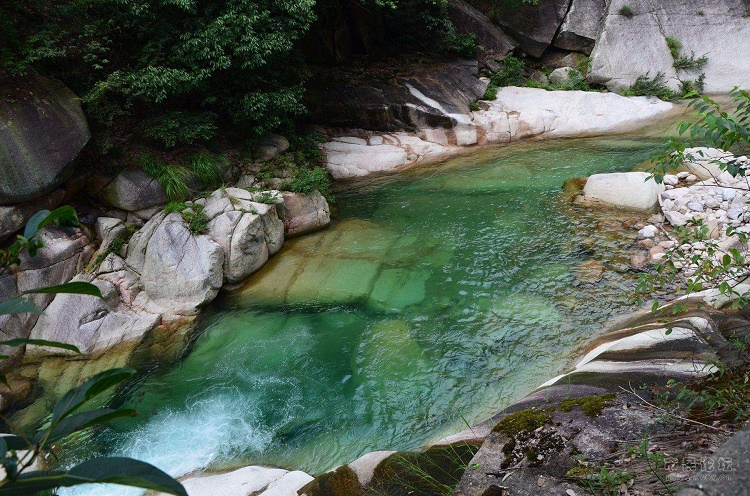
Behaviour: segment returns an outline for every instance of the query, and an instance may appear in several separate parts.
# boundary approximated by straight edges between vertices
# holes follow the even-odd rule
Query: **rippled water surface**
[[[579,344],[594,334],[609,317],[626,311],[633,276],[623,271],[633,236],[621,230],[619,220],[572,208],[560,190],[565,179],[602,172],[631,170],[657,147],[653,141],[629,139],[589,139],[530,144],[483,152],[436,166],[345,186],[337,195],[338,220],[326,231],[291,240],[240,292],[222,299],[202,322],[204,330],[185,359],[168,370],[147,376],[125,402],[141,413],[135,420],[122,422],[77,447],[83,452],[122,454],[150,461],[177,476],[205,466],[216,468],[256,463],[320,472],[373,450],[414,448],[484,418],[559,372]],[[599,282],[580,266],[594,259],[607,268]]]

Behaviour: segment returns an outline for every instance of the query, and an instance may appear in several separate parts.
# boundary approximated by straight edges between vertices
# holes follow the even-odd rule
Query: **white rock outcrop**
[[[291,237],[303,234],[324,228],[330,224],[330,213],[328,204],[324,197],[317,190],[309,194],[295,193],[283,193],[284,205],[285,211],[284,220],[285,232],[287,237]]]
[[[604,84],[611,90],[618,90],[630,86],[639,76],[649,74],[652,78],[659,72],[664,72],[672,87],[677,87],[680,79],[695,79],[701,72],[705,72],[705,91],[710,92],[727,92],[737,85],[747,85],[750,80],[750,68],[745,57],[738,55],[750,53],[750,19],[746,15],[748,4],[743,0],[695,0],[688,2],[677,0],[612,0],[609,4],[602,28],[593,51],[589,81]],[[708,61],[702,70],[678,71],[674,68],[674,61],[666,41],[667,36],[674,38],[682,44],[681,55],[688,56],[694,53],[696,57],[707,56]],[[633,11],[632,17],[621,14],[621,10],[626,5]]]

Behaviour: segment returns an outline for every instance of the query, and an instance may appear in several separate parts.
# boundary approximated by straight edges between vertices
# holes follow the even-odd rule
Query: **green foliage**
[[[62,80],[82,96],[89,115],[96,125],[127,136],[131,128],[122,121],[141,122],[144,135],[169,147],[210,139],[219,123],[225,123],[228,129],[254,135],[273,129],[304,110],[300,102],[304,76],[295,44],[314,21],[314,0],[238,0],[230,2],[206,2],[159,0],[144,2],[113,0],[64,0],[52,3],[11,0],[1,7],[7,29],[0,43],[4,50],[3,68],[21,74],[33,65]]]
[[[149,175],[157,180],[163,187],[170,201],[183,201],[189,197],[190,189],[187,184],[190,178],[190,173],[185,167],[169,165],[164,164],[149,154],[145,153],[140,156],[140,163],[144,171]]]
[[[200,182],[205,189],[211,189],[221,185],[223,178],[223,171],[220,162],[215,156],[205,153],[199,153],[188,158],[187,163],[187,167]]]
[[[290,180],[282,184],[281,189],[299,193],[308,194],[316,190],[328,199],[333,199],[330,187],[330,180],[328,172],[325,168],[319,167],[315,167],[311,169],[307,168],[299,168],[294,171]]]
[[[482,100],[487,100],[491,101],[496,99],[497,97],[497,86],[490,84],[487,88],[482,98]]]
[[[623,484],[627,485],[629,481],[633,478],[627,471],[619,471],[605,466],[601,466],[598,472],[591,474],[585,482],[585,486],[590,490],[592,494],[607,496],[618,496],[620,493],[620,488]]]
[[[55,406],[46,425],[38,429],[36,433],[24,434],[5,419],[13,434],[0,435],[0,464],[7,475],[0,481],[0,496],[29,496],[63,487],[105,482],[155,490],[181,496],[188,496],[181,484],[162,471],[144,462],[127,458],[107,458],[87,460],[66,471],[30,470],[36,460],[55,443],[68,437],[119,418],[135,415],[134,411],[126,409],[87,408],[90,402],[112,387],[132,377],[136,371],[129,369],[113,369],[98,374],[81,385],[67,392]],[[22,253],[27,251],[31,257],[41,245],[36,237],[40,228],[53,223],[77,224],[78,220],[74,210],[66,206],[52,212],[40,211],[29,220],[22,236],[7,250],[1,250],[0,274],[19,261]],[[87,295],[102,298],[99,288],[93,284],[77,281],[55,286],[27,290],[17,297],[0,303],[0,315],[23,313],[42,313],[35,305],[23,296],[31,294],[58,294],[63,293]],[[80,350],[73,345],[47,340],[17,338],[0,341],[0,346],[12,347],[29,346],[42,346],[67,350],[80,354]],[[10,387],[4,374],[0,373],[0,382]],[[9,358],[0,354],[0,359]]]
[[[451,496],[479,447],[468,443],[459,443],[445,446],[434,446],[423,452],[401,452],[393,454],[378,465],[368,488],[368,494],[387,496]]]
[[[705,55],[698,58],[695,57],[695,52],[691,52],[691,56],[681,56],[675,57],[673,65],[677,70],[689,70],[694,69],[699,70],[703,69],[708,61],[708,59]]]
[[[680,41],[673,37],[666,37],[666,44],[669,49],[673,59],[677,59],[678,58],[683,45]]]
[[[479,111],[480,109],[480,108],[477,102],[471,102],[470,101],[469,106],[470,111],[475,112]]]
[[[624,4],[619,10],[619,14],[628,19],[632,19],[634,16],[634,12],[632,8],[628,4]]]
[[[127,242],[124,238],[118,237],[112,241],[105,251],[97,255],[97,256],[89,268],[92,269],[99,266],[109,254],[114,253],[119,253],[124,246],[126,246]]]
[[[639,76],[633,84],[628,88],[620,93],[625,96],[655,96],[660,99],[666,101],[674,101],[682,97],[679,93],[671,89],[666,83],[666,78],[664,72],[658,72],[655,77],[650,78],[648,74]]]
[[[204,211],[203,205],[192,202],[169,202],[164,209],[164,213],[180,213],[187,226],[188,230],[195,235],[205,234],[208,230],[208,219]]]
[[[262,191],[253,196],[253,201],[266,204],[273,205],[278,203],[278,197],[273,193],[269,191]]]
[[[217,115],[211,112],[176,111],[150,118],[141,123],[143,135],[166,148],[206,141],[214,137],[217,132]]]
[[[572,398],[561,401],[559,405],[561,411],[566,412],[572,411],[572,409],[576,406],[580,407],[585,414],[589,416],[598,416],[605,407],[610,406],[611,402],[616,398],[616,394],[605,394],[607,395],[594,396],[579,398]]]
[[[522,86],[526,82],[526,78],[524,74],[526,67],[525,61],[512,55],[508,55],[502,62],[501,66],[491,79],[491,84],[497,87],[514,86]]]

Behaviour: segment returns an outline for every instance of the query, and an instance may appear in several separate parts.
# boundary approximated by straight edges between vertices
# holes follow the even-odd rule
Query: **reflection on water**
[[[577,345],[598,330],[607,317],[626,311],[633,275],[621,271],[632,236],[623,233],[618,223],[597,213],[575,211],[560,193],[564,180],[599,172],[631,170],[657,147],[652,141],[595,139],[550,142],[485,152],[437,166],[346,186],[338,194],[338,220],[328,230],[292,240],[239,292],[215,304],[191,353],[172,369],[148,376],[127,401],[142,414],[77,445],[79,453],[124,454],[149,461],[177,476],[201,468],[266,463],[318,473],[372,450],[413,448],[483,418],[525,394],[561,370]],[[575,279],[577,266],[594,258],[607,268],[601,281],[590,284]]]

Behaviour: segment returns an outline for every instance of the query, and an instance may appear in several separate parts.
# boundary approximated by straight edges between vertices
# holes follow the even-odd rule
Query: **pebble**
[[[736,197],[736,191],[732,188],[724,188],[722,192],[722,199],[725,201],[729,201]]]
[[[702,212],[704,211],[704,207],[701,203],[693,201],[694,202],[689,202],[686,207],[692,211],[698,212]]]
[[[676,176],[678,179],[683,180],[689,176],[690,175],[692,175],[688,172],[684,171],[676,173]]]
[[[679,178],[675,175],[669,175],[669,174],[663,176],[663,183],[666,185],[673,186],[677,186],[679,182]]]
[[[638,240],[645,239],[650,239],[655,237],[658,232],[658,228],[653,225],[647,225],[638,231]]]

